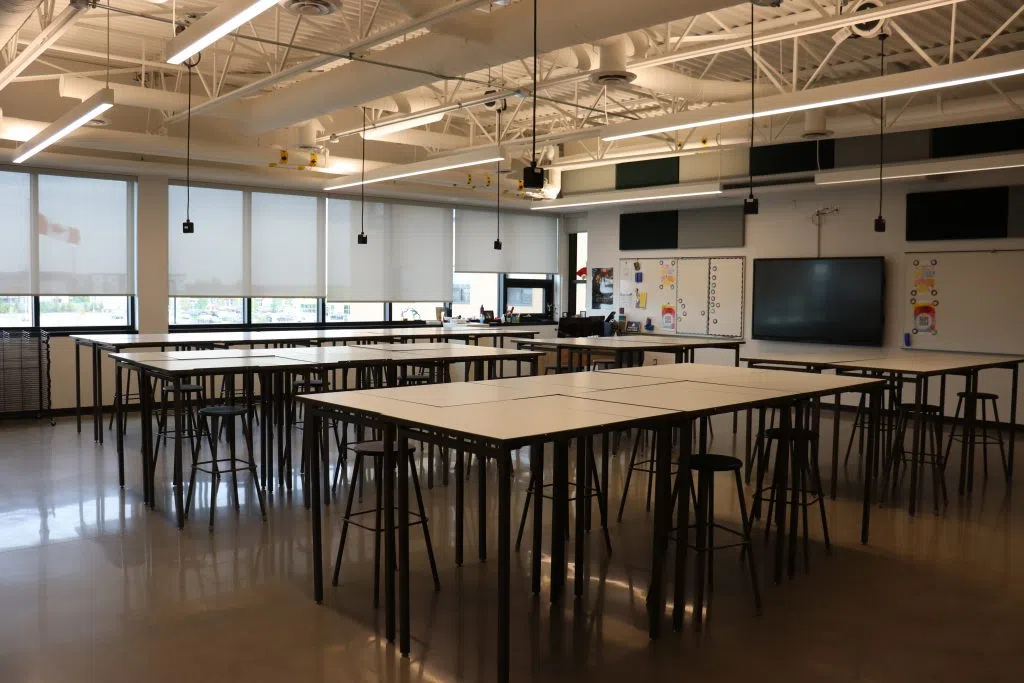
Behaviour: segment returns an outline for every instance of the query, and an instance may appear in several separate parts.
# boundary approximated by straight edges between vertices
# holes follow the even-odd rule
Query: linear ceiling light
[[[920,162],[886,165],[882,176],[884,180],[892,180],[963,173],[1001,170],[1024,167],[1024,153],[1009,153],[1000,155],[986,155]],[[875,167],[862,168],[822,172],[815,175],[815,184],[822,185],[845,184],[878,181],[878,173]]]
[[[583,207],[657,201],[715,195],[723,193],[719,183],[705,183],[701,184],[666,186],[662,186],[630,191],[615,191],[581,194],[560,199],[540,202],[531,207],[531,210],[553,210],[557,211]]]
[[[1020,75],[1024,74],[1019,53],[1014,52],[991,57],[903,73],[828,86],[765,98],[760,109],[752,117],[758,118],[947,88]],[[752,118],[751,112],[742,110],[744,103],[736,103],[694,112],[683,112],[658,119],[637,121],[616,125],[611,129],[622,132],[601,136],[604,141],[620,140],[700,127],[748,120]],[[708,113],[717,111],[723,115],[709,117]]]
[[[503,160],[503,156],[498,148],[488,148],[469,153],[452,155],[421,162],[403,165],[382,170],[373,174],[367,174],[363,179],[352,176],[337,179],[322,188],[326,191],[334,190],[428,174],[449,170],[492,163]]]
[[[180,64],[234,30],[277,4],[277,0],[229,0],[221,3],[213,10],[166,43],[167,64]]]
[[[444,118],[445,112],[437,112],[419,117],[410,118],[390,123],[386,121],[377,125],[373,126],[365,131],[360,133],[363,138],[369,140],[378,140],[398,132],[441,121]]]
[[[112,107],[114,103],[114,92],[107,87],[98,91],[94,95],[82,102],[27,141],[15,149],[13,163],[21,163],[52,145]]]

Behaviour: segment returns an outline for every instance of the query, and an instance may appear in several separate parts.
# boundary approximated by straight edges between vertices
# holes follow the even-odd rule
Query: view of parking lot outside
[[[27,296],[4,296],[0,298],[0,327],[20,327],[31,326],[32,322],[32,298]]]
[[[244,298],[224,298],[204,297],[200,298],[182,297],[171,297],[169,301],[169,321],[171,325],[240,324],[244,323]]]

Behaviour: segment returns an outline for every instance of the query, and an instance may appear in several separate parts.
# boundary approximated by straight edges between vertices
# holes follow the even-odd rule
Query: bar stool
[[[597,498],[599,511],[607,551],[610,556],[612,549],[607,521],[607,500],[602,489],[599,479],[595,455],[593,447],[592,437],[588,437],[586,441],[587,455],[589,462],[589,477],[582,494],[588,498]],[[540,483],[540,501],[534,499],[538,486],[536,479],[531,473],[515,545],[515,550],[519,551],[531,504],[542,504],[543,499],[553,500],[553,496],[542,493],[545,489],[553,487],[553,483],[548,484]],[[570,503],[575,502],[577,494],[581,496],[579,482],[569,482],[569,486],[577,492],[566,500]],[[588,532],[590,528],[588,513],[586,522]],[[568,536],[568,524],[566,530]]]
[[[941,451],[942,437],[941,415],[939,406],[924,404],[921,408],[921,419],[924,432],[921,438],[921,462],[930,465],[932,475],[936,508],[938,504],[938,498],[941,490],[943,505],[948,502],[944,473],[946,460]],[[914,455],[913,448],[909,450],[905,447],[907,431],[913,432],[913,425],[917,417],[917,408],[915,403],[901,403],[897,409],[893,444],[886,460],[880,502],[884,502],[890,479],[892,479],[892,496],[896,496],[900,478],[907,463],[912,463]],[[928,442],[930,438],[930,449]]]
[[[846,467],[849,461],[855,439],[856,437],[858,444],[858,454],[863,456],[865,439],[871,427],[866,401],[866,396],[862,395],[859,401],[852,428],[850,437],[842,465]],[[879,437],[885,439],[895,434],[898,418],[893,419],[892,412],[883,406],[879,412],[880,428]]]
[[[205,390],[201,383],[181,383],[180,388],[182,393],[183,409],[185,423],[182,427],[182,437],[190,440],[194,450],[199,433],[196,409],[206,401]],[[174,397],[175,390],[174,385],[168,382],[164,382],[161,389],[161,410],[157,419],[158,431],[154,451],[154,465],[159,454],[161,442],[165,444],[168,438],[175,438],[175,429],[170,428],[168,417]]]
[[[373,532],[375,537],[374,542],[374,586],[373,601],[374,607],[379,607],[379,594],[381,554],[381,537],[384,532],[382,489],[380,485],[383,475],[383,462],[384,444],[380,440],[353,444],[350,449],[355,453],[352,482],[349,488],[342,528],[331,585],[338,586],[344,549],[350,525]],[[415,448],[410,446],[405,454],[396,453],[396,465],[404,457],[408,462],[397,465],[409,467],[419,514],[410,512],[411,519],[409,525],[421,525],[434,583],[435,590],[440,591],[440,584],[429,532],[428,521],[423,502],[414,458]],[[353,512],[353,503],[356,496],[356,483],[364,466],[364,462],[367,458],[372,459],[376,492],[374,508]],[[372,526],[362,524],[355,519],[366,514],[374,514],[374,522]]]
[[[126,407],[132,398],[142,400],[138,391],[131,393],[131,379],[133,374],[138,372],[130,366],[125,366],[125,385],[123,389],[120,386],[116,388],[117,394],[115,398],[120,404],[122,409],[122,431],[127,422],[127,414]],[[114,422],[114,418],[117,411],[113,411],[111,415],[108,426],[108,431],[112,429]]]
[[[988,476],[988,445],[998,445],[1004,474],[1008,471],[1007,466],[1006,451],[1000,427],[1001,423],[997,406],[998,394],[983,392],[957,392],[957,403],[950,435],[943,462],[947,461],[954,441],[962,443],[964,436],[964,419],[965,402],[970,399],[976,402],[976,416],[980,415],[980,425],[976,422],[973,433],[968,434],[969,439],[967,460],[961,462],[959,489],[963,492],[966,476],[966,488],[969,492],[973,490],[973,479],[975,463],[975,446],[982,445],[983,471],[986,481]],[[993,417],[997,425],[993,434],[989,434],[987,405],[991,405]],[[981,430],[980,441],[977,433],[978,425]]]
[[[758,462],[758,481],[754,497],[751,519],[760,519],[763,500],[767,497],[769,505],[765,519],[765,539],[769,539],[774,505],[790,505],[790,514],[795,515],[802,511],[803,527],[803,542],[805,569],[809,571],[809,509],[817,503],[827,555],[832,553],[818,463],[818,435],[815,431],[799,427],[767,429],[765,433],[765,449]],[[781,470],[776,465],[772,482],[768,487],[763,484],[772,455],[778,458],[778,449],[785,446],[790,454],[789,467],[790,482],[780,480]],[[777,533],[784,533],[785,529],[776,529]]]
[[[696,551],[696,585],[695,620],[698,629],[702,620],[705,603],[705,587],[709,605],[714,585],[714,551],[734,547],[741,547],[741,560],[746,559],[750,575],[756,614],[760,615],[763,611],[760,591],[750,534],[750,525],[740,472],[744,463],[738,458],[715,454],[698,454],[690,457],[689,468],[691,473],[697,473],[695,515],[695,523],[688,526],[696,531],[695,544],[688,546]],[[740,509],[742,529],[736,530],[714,521],[714,477],[716,473],[733,473]],[[714,536],[716,528],[738,538],[738,542],[716,546]]]
[[[247,472],[251,475],[260,509],[262,520],[266,520],[265,506],[257,472],[253,450],[251,432],[246,428],[244,419],[248,411],[248,406],[236,404],[225,404],[204,407],[199,410],[199,437],[193,450],[192,465],[187,495],[185,513],[187,517],[192,504],[196,477],[196,473],[201,471],[212,475],[209,527],[212,532],[214,526],[217,490],[222,474],[231,473],[236,512],[240,509],[238,491],[237,472]],[[242,430],[246,447],[247,459],[241,459],[237,457],[235,446],[235,418],[242,418]],[[218,458],[218,452],[219,428],[221,419],[227,424],[227,436],[229,451],[229,458]],[[207,437],[210,449],[210,460],[199,460],[204,432]],[[222,462],[228,467],[221,467]]]

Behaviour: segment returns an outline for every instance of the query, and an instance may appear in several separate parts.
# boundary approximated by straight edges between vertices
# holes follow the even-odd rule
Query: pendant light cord
[[[883,207],[883,177],[884,155],[885,104],[885,98],[880,98],[880,105],[879,142],[879,217],[882,217]],[[885,77],[885,41],[888,36],[884,33],[880,33],[880,39],[881,43],[880,66],[881,77]]]
[[[186,118],[187,123],[186,128],[186,221],[190,220],[190,150],[191,128],[191,106],[192,76],[194,65],[189,62],[185,62],[188,69],[187,102],[188,114]]]
[[[501,160],[496,161],[496,175],[495,179],[497,191],[496,218],[496,244],[500,244],[500,221],[501,199],[500,177],[501,171]],[[501,109],[499,105],[497,112],[497,126],[496,137],[500,146],[501,128]]]
[[[110,81],[110,2],[107,0],[106,7],[107,10],[106,15],[106,62],[105,87],[109,89]]]
[[[365,236],[365,174],[366,142],[365,136],[366,128],[366,108],[362,106],[362,125],[363,133],[361,136],[361,145],[360,196],[360,234]]]
[[[533,5],[533,99],[532,126],[532,161],[533,165],[537,165],[537,150],[536,146],[537,136],[537,101],[538,79],[538,0],[534,0]]]
[[[750,6],[751,68],[751,96],[750,143],[748,152],[749,196],[750,200],[754,198],[753,189],[753,154],[755,127],[755,80],[756,76],[755,57],[755,38],[754,25],[755,17],[753,0],[751,0]]]

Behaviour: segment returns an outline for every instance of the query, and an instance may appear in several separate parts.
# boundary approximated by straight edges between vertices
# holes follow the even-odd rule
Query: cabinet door
[[[679,258],[677,264],[677,333],[682,334],[708,334],[709,258]]]
[[[710,258],[710,277],[708,299],[708,333],[716,336],[739,337],[743,336],[744,285],[745,257]]]

